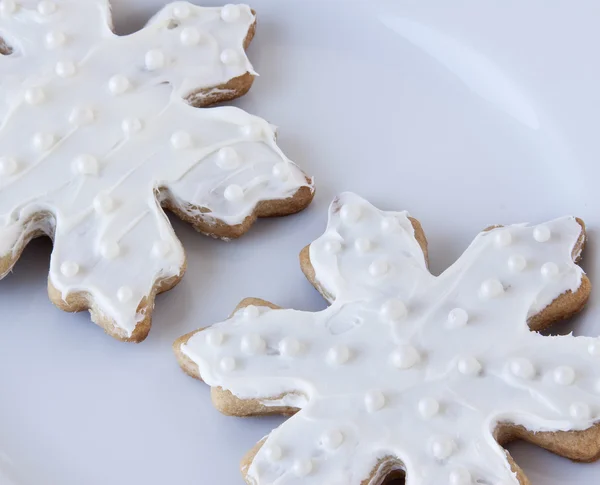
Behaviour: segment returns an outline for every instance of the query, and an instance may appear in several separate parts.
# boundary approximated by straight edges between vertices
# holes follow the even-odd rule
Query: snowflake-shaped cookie
[[[312,182],[279,150],[271,124],[234,107],[194,109],[237,97],[248,91],[255,73],[244,52],[254,33],[255,15],[247,5],[227,5],[222,8],[201,8],[185,2],[172,3],[159,12],[143,30],[127,36],[117,36],[112,32],[109,0],[0,0],[0,241],[0,278],[9,273],[30,239],[45,234],[54,239],[49,278],[49,294],[54,303],[66,311],[90,310],[93,320],[118,339],[142,341],[149,331],[155,294],[172,288],[182,277],[185,266],[185,253],[164,213],[166,207],[205,234],[228,239],[243,234],[257,217],[286,215],[303,209],[313,197]]]
[[[591,284],[576,263],[586,238],[582,222],[570,216],[533,227],[525,224],[492,228],[479,234],[458,261],[438,277],[427,270],[426,240],[418,222],[402,212],[382,212],[354,194],[345,193],[332,203],[326,233],[302,252],[301,261],[306,275],[332,305],[317,313],[281,309],[261,300],[245,300],[229,320],[180,338],[174,346],[183,369],[212,386],[214,403],[225,413],[240,415],[298,412],[258,444],[244,460],[243,472],[248,483],[259,485],[317,484],[352,485],[380,484],[389,475],[406,473],[407,485],[512,485],[529,483],[501,445],[514,438],[524,439],[576,460],[592,460],[600,455],[600,380],[600,340],[569,336],[547,337],[533,331],[576,313],[586,302]]]

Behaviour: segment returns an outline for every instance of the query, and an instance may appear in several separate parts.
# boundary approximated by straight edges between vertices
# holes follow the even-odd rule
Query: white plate
[[[429,238],[432,270],[439,273],[460,254],[477,232],[491,223],[536,222],[571,213],[585,218],[591,235],[584,265],[593,282],[599,272],[600,222],[598,119],[600,111],[598,47],[600,4],[593,0],[577,2],[543,0],[491,2],[475,1],[306,1],[256,0],[252,4],[259,14],[259,28],[249,55],[260,75],[249,95],[234,104],[280,125],[280,147],[317,179],[317,196],[312,206],[299,216],[259,222],[245,238],[228,244],[203,237],[178,221],[174,225],[190,256],[188,274],[177,288],[158,299],[150,338],[140,345],[124,344],[107,337],[84,314],[70,315],[53,308],[46,296],[46,275],[50,249],[48,241],[34,241],[10,276],[0,282],[0,387],[0,467],[8,485],[243,484],[237,466],[242,455],[281,420],[273,418],[240,419],[222,416],[212,408],[207,387],[180,372],[169,346],[181,334],[224,318],[242,297],[259,296],[289,308],[320,309],[326,305],[300,273],[297,255],[301,248],[322,233],[328,204],[336,193],[352,189],[384,209],[407,209],[421,220]],[[600,465],[575,464],[523,443],[509,448],[535,485],[587,485],[599,481]],[[160,0],[114,0],[117,29],[123,34],[139,28],[164,2]],[[578,334],[600,335],[600,293],[594,290],[588,310],[564,327]]]

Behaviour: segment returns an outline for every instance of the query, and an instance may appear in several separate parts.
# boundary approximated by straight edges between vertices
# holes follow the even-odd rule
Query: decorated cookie
[[[66,311],[90,310],[92,320],[118,339],[141,342],[149,331],[155,296],[179,283],[186,265],[185,254],[163,210],[168,209],[203,233],[225,239],[241,236],[258,217],[281,216],[302,210],[313,197],[312,181],[277,148],[273,125],[234,107],[197,109],[243,95],[251,86],[255,73],[244,51],[253,37],[256,21],[254,13],[247,5],[227,5],[221,8],[201,8],[186,2],[171,3],[158,13],[142,31],[121,38],[112,32],[109,0],[0,0],[0,249],[0,278],[9,274],[30,239],[44,234],[54,239],[48,284],[51,301]]]
[[[380,484],[388,477],[406,475],[406,485],[523,485],[529,482],[501,445],[515,438],[524,439],[568,458],[584,461],[597,459],[600,449],[600,339],[568,336],[547,337],[535,332],[582,309],[590,292],[590,282],[577,264],[586,239],[583,222],[570,216],[534,226],[523,224],[492,228],[480,233],[459,260],[438,277],[427,270],[426,239],[419,222],[404,212],[382,212],[355,194],[344,193],[332,203],[326,233],[301,252],[301,265],[308,278],[332,305],[317,313],[282,309],[256,298],[243,301],[229,320],[180,338],[174,348],[183,370],[211,385],[214,404],[224,413],[240,416],[279,413],[294,415],[262,441],[244,458],[242,469],[247,482],[254,485],[353,485]]]

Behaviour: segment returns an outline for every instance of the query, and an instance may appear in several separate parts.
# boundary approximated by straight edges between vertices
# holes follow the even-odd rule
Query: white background
[[[201,236],[177,220],[173,223],[188,253],[188,272],[180,286],[158,298],[150,338],[140,345],[117,343],[90,322],[88,314],[68,315],[54,308],[46,297],[46,275],[51,245],[46,239],[33,242],[11,275],[0,282],[0,469],[10,485],[87,485],[242,484],[237,464],[245,452],[282,420],[275,418],[240,419],[222,416],[212,408],[207,387],[181,373],[171,351],[171,342],[185,332],[224,319],[242,297],[258,296],[286,307],[318,310],[326,304],[301,274],[296,254],[324,230],[327,206],[336,193],[351,189],[385,209],[407,209],[422,222],[429,238],[432,271],[437,274],[454,261],[479,230],[493,223],[538,222],[566,214],[576,214],[588,222],[590,239],[584,265],[593,282],[599,277],[600,234],[599,171],[600,66],[598,59],[600,4],[594,0],[573,2],[567,0],[493,1],[310,1],[256,0],[252,4],[259,14],[258,34],[248,53],[260,75],[250,93],[235,104],[280,126],[279,146],[317,180],[317,195],[312,206],[299,216],[259,222],[242,240],[226,243]],[[575,464],[523,443],[509,448],[535,485],[587,485],[599,481],[600,465]],[[139,29],[164,0],[114,0],[115,24],[120,34]],[[600,293],[594,289],[588,310],[562,328],[586,335],[600,335]]]

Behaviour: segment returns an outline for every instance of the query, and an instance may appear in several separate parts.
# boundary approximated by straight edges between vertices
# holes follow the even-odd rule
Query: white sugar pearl
[[[450,326],[455,327],[461,327],[465,326],[468,322],[469,317],[467,312],[461,308],[454,308],[449,312],[448,317],[448,322]]]
[[[329,240],[324,242],[324,250],[328,253],[332,254],[336,254],[339,253],[342,248],[342,246],[340,242],[336,240]]]
[[[536,371],[532,363],[528,359],[522,358],[514,358],[510,363],[510,369],[512,373],[516,376],[520,378],[529,380],[535,378]]]
[[[70,261],[66,261],[61,264],[60,269],[61,273],[66,277],[70,278],[75,276],[79,271],[79,265],[75,262]]]
[[[380,259],[371,263],[368,270],[371,276],[378,277],[382,276],[388,272],[389,268],[389,264],[385,259]]]
[[[69,61],[58,61],[55,67],[55,71],[57,75],[64,78],[68,78],[74,76],[77,71],[77,67],[73,62]]]
[[[159,240],[154,242],[152,246],[151,253],[153,257],[158,259],[163,258],[169,254],[171,250],[171,246],[169,242],[165,240]]]
[[[144,60],[145,64],[147,70],[152,71],[158,70],[164,68],[166,63],[165,55],[163,51],[159,49],[153,49],[146,52]]]
[[[480,288],[479,293],[480,298],[485,299],[489,299],[498,297],[503,294],[504,288],[501,282],[496,279],[488,279],[482,283]]]
[[[240,159],[238,153],[234,148],[228,147],[224,147],[219,150],[217,154],[217,166],[222,169],[227,170],[232,170],[238,167],[240,163]]]
[[[55,135],[48,133],[36,133],[33,138],[32,142],[35,149],[39,151],[46,151],[50,149],[54,145],[56,140]]]
[[[279,162],[273,166],[272,171],[273,176],[274,176],[280,180],[283,181],[287,180],[290,174],[290,167],[288,163],[284,162]]]
[[[128,286],[121,286],[117,291],[117,298],[120,302],[125,303],[129,302],[132,298],[133,297],[133,293],[132,289]]]
[[[225,339],[225,335],[220,331],[215,329],[211,329],[207,332],[206,339],[207,343],[211,346],[215,347],[219,347],[223,344]]]
[[[471,356],[467,356],[469,357],[464,357],[459,359],[457,363],[457,367],[460,373],[466,375],[477,375],[482,371],[482,367],[479,361],[475,358]]]
[[[280,446],[273,444],[265,447],[264,448],[264,453],[267,460],[271,462],[275,462],[279,461],[282,457],[283,456],[283,452]]]
[[[244,308],[243,307],[242,313],[243,317],[248,320],[258,318],[256,317],[260,316],[260,311],[258,307],[254,305],[249,305]]]
[[[143,129],[143,125],[142,121],[138,118],[125,118],[122,122],[121,126],[123,131],[126,135],[131,135],[139,132]]]
[[[88,175],[97,175],[98,171],[98,163],[97,159],[93,156],[88,154],[82,154],[77,156],[73,162],[73,172],[77,174]]]
[[[236,5],[228,4],[221,9],[221,18],[226,22],[234,22],[239,19],[240,15],[240,10]]]
[[[57,8],[57,7],[56,3],[50,0],[43,0],[38,3],[37,9],[40,14],[45,16],[50,15],[56,12]]]
[[[306,476],[310,474],[313,470],[313,464],[311,459],[301,460],[299,459],[294,461],[292,468],[294,474],[300,477]]]
[[[251,123],[241,127],[242,134],[246,137],[252,139],[257,139],[263,135],[263,128],[257,123]]]
[[[438,414],[440,407],[439,402],[432,398],[424,398],[419,401],[418,406],[418,410],[421,416],[426,419],[429,419]]]
[[[201,34],[199,30],[193,27],[187,27],[182,30],[180,37],[180,41],[182,45],[187,46],[194,46],[200,43],[201,38]]]
[[[354,245],[357,251],[363,253],[368,252],[371,248],[371,242],[369,239],[365,238],[357,238]]]
[[[301,349],[301,345],[299,341],[292,337],[286,337],[280,341],[279,346],[279,350],[281,355],[287,357],[292,357],[296,356],[300,353]]]
[[[566,366],[560,366],[554,369],[553,374],[554,381],[558,384],[566,386],[573,384],[575,381],[576,375],[575,371],[572,367]]]
[[[106,259],[113,259],[117,257],[120,253],[120,248],[117,242],[107,241],[101,244],[100,249],[101,255]]]
[[[331,365],[340,365],[344,364],[349,361],[350,355],[350,350],[346,345],[338,344],[329,349],[327,353],[327,362]]]
[[[394,366],[400,369],[408,369],[416,365],[420,361],[420,357],[419,353],[413,346],[407,345],[403,345],[391,353],[391,357],[390,355],[391,362]]]
[[[588,346],[588,353],[593,356],[600,356],[600,341],[592,341]]]
[[[508,229],[500,229],[496,231],[494,241],[495,239],[495,243],[498,247],[502,247],[510,245],[512,241],[512,236]]]
[[[439,436],[434,438],[431,442],[431,451],[434,457],[440,460],[446,459],[454,453],[456,446],[452,438],[445,436]]]
[[[241,342],[241,350],[246,353],[252,355],[256,355],[264,353],[266,349],[266,344],[265,340],[256,334],[249,334],[242,337]]]
[[[339,448],[344,440],[344,436],[342,432],[336,429],[332,429],[327,431],[323,433],[320,439],[320,442],[323,447],[327,449],[332,450]]]
[[[86,125],[91,123],[94,121],[95,117],[93,110],[88,107],[83,106],[79,106],[74,108],[71,112],[69,116],[69,122],[76,126]]]
[[[362,214],[361,207],[355,204],[344,204],[340,210],[340,216],[342,221],[347,224],[351,224],[357,222],[360,218]]]
[[[546,242],[550,239],[551,235],[551,231],[548,227],[544,225],[540,225],[540,226],[535,227],[533,231],[533,235],[534,239],[538,242]]]
[[[114,209],[115,205],[113,198],[109,195],[105,193],[100,193],[94,198],[93,203],[94,209],[99,213],[105,214],[110,212]]]
[[[519,255],[513,255],[509,257],[508,262],[508,266],[511,271],[516,272],[520,272],[524,270],[527,264],[526,260],[523,256]]]
[[[451,471],[449,475],[449,485],[472,485],[472,477],[470,473],[466,468],[462,467],[458,467]]]
[[[4,0],[0,1],[0,13],[3,14],[7,14],[5,15],[11,14],[15,12],[17,7],[15,0]]]
[[[227,372],[231,372],[235,369],[237,365],[236,361],[233,357],[227,356],[229,357],[225,357],[220,360],[219,365],[222,371]]]
[[[381,222],[381,230],[385,233],[389,233],[393,232],[398,229],[399,225],[398,220],[395,218],[390,216],[386,216]]]
[[[366,393],[364,399],[365,407],[368,412],[372,413],[381,409],[385,406],[386,400],[384,395],[381,391],[373,390]]]
[[[407,308],[403,301],[394,298],[385,302],[382,306],[380,310],[380,314],[385,320],[392,321],[398,321],[406,317],[408,312]]]
[[[222,51],[220,55],[220,59],[222,63],[227,65],[231,65],[235,64],[239,62],[240,57],[234,49],[228,48]]]
[[[11,157],[0,157],[0,176],[9,176],[15,174],[18,168],[18,165],[15,159]]]
[[[189,133],[183,131],[179,131],[172,134],[170,141],[171,144],[174,149],[181,150],[191,147],[192,143],[192,139]]]
[[[569,411],[570,415],[574,418],[584,420],[590,419],[591,415],[591,410],[589,406],[585,403],[577,402],[570,405]]]
[[[118,74],[111,77],[108,82],[108,87],[110,92],[114,95],[119,95],[124,93],[130,88],[131,84],[129,80],[126,76]]]
[[[243,188],[235,184],[231,184],[225,188],[224,195],[225,199],[231,202],[238,202],[244,199],[244,192]]]
[[[541,270],[540,270],[543,277],[547,279],[552,279],[559,275],[559,270],[558,265],[552,262],[547,262],[542,265]]]
[[[47,33],[45,37],[45,44],[47,48],[51,49],[55,49],[65,44],[67,39],[65,34],[61,31],[54,30]]]
[[[191,14],[191,10],[189,6],[190,5],[183,4],[174,6],[172,12],[174,17],[180,20],[183,20],[189,18]]]
[[[41,88],[37,87],[33,87],[26,90],[24,94],[24,98],[26,102],[30,105],[37,105],[41,103],[45,100],[45,93]]]

